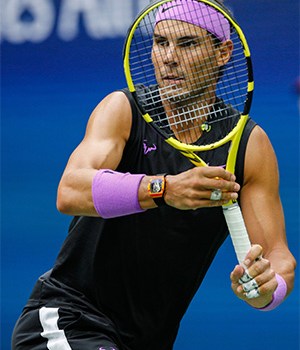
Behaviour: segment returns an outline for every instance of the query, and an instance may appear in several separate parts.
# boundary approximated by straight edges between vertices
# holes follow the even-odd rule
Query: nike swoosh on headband
[[[171,9],[172,8],[180,6],[181,5],[175,5],[165,8],[162,9],[162,13],[163,13]]]

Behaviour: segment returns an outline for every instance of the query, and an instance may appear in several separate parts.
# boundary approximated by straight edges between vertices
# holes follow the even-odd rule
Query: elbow
[[[95,210],[89,181],[84,182],[77,179],[68,174],[67,176],[63,176],[58,187],[57,191],[56,206],[58,211],[63,214],[74,216],[98,216]]]
[[[72,215],[72,209],[71,202],[69,198],[68,191],[64,187],[60,185],[57,192],[56,207],[59,212],[63,214]]]

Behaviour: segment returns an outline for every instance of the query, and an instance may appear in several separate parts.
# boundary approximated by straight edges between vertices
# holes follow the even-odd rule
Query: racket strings
[[[175,137],[185,143],[190,144],[198,144],[200,134],[211,132],[211,124],[222,121],[227,121],[226,127],[222,129],[217,135],[216,133],[210,138],[206,138],[201,144],[215,142],[225,137],[229,131],[233,128],[233,124],[228,124],[228,120],[231,120],[235,118],[235,123],[241,115],[227,106],[219,99],[214,105],[202,104],[201,106],[193,104],[183,107],[179,113],[167,116],[163,109],[160,101],[147,92],[142,95],[149,99],[147,103],[153,107],[147,111],[153,116],[153,121],[164,133],[170,137]],[[210,123],[207,122],[209,115]]]
[[[214,65],[215,53],[219,50],[221,42],[212,38],[210,33],[206,33],[203,42],[195,42],[194,53],[192,49],[195,32],[185,33],[186,40],[176,41],[176,34],[178,30],[178,37],[182,36],[182,28],[179,21],[169,21],[161,22],[159,35],[166,41],[156,43],[153,38],[156,31],[155,24],[157,17],[157,8],[144,16],[138,25],[131,41],[129,63],[132,80],[136,90],[137,98],[144,111],[150,115],[154,124],[168,135],[173,136],[186,143],[195,142],[205,130],[209,132],[215,123],[221,123],[242,113],[246,102],[248,90],[248,69],[242,43],[236,30],[232,27],[230,39],[233,47],[230,60],[223,66]],[[219,101],[223,101],[223,107],[215,103],[215,99],[210,96],[212,90]],[[166,2],[163,6],[170,6],[169,12],[174,10],[170,7],[179,0]],[[193,69],[184,70],[183,65],[193,65]],[[192,17],[194,13],[186,13],[187,18]],[[208,21],[216,21],[212,17]],[[139,85],[145,88],[137,89]],[[199,63],[195,64],[198,59]]]

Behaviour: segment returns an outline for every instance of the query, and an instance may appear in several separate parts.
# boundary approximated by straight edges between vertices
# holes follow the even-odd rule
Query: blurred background
[[[114,90],[125,86],[122,67],[122,46],[128,26],[140,9],[147,4],[149,0],[1,0],[1,238],[1,350],[9,350],[13,326],[25,303],[38,276],[51,267],[66,235],[71,218],[58,213],[55,206],[57,185],[69,155],[82,138],[89,115],[98,102],[107,94]],[[299,2],[295,0],[226,0],[248,38],[253,60],[255,81],[255,92],[251,115],[267,132],[277,153],[281,177],[280,189],[286,217],[287,234],[290,248],[297,259],[299,258],[299,17]],[[258,347],[264,349],[299,349],[299,278],[297,274],[295,291],[280,308],[270,313],[263,313],[250,308],[235,298],[230,288],[229,275],[236,262],[231,243],[228,239],[219,252],[203,284],[192,303],[182,323],[174,350],[202,349],[223,350],[239,347],[248,350]]]

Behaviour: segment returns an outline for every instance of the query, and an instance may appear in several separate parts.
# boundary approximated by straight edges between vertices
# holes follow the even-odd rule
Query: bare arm
[[[92,181],[98,169],[108,169],[115,170],[120,162],[125,146],[130,134],[132,117],[130,104],[126,96],[121,92],[114,92],[105,98],[94,110],[88,122],[86,133],[82,141],[70,157],[58,187],[57,202],[57,207],[60,212],[71,215],[94,216],[99,216],[95,209],[92,197]],[[235,182],[235,177],[220,167],[203,167],[191,169],[175,176],[168,176],[166,198],[168,204],[179,209],[194,209],[207,206],[219,206],[225,203],[230,199],[236,199],[240,187]],[[142,179],[138,193],[139,205],[144,209],[156,208],[156,204],[148,194],[147,187],[150,177],[147,175]],[[223,198],[219,201],[210,201],[211,190],[217,187],[223,191]]]
[[[259,286],[260,297],[255,299],[247,300],[240,285],[238,284],[238,280],[244,272],[242,266],[237,266],[231,275],[232,285],[233,290],[241,299],[245,300],[254,307],[263,307],[271,301],[272,295],[278,285],[275,277],[275,273],[281,274],[287,284],[289,294],[293,288],[295,264],[295,260],[288,248],[286,237],[284,215],[279,193],[279,178],[277,162],[275,154],[270,142],[267,136],[261,128],[256,127],[253,131],[250,137],[246,152],[244,185],[240,193],[242,211],[251,241],[254,245],[248,255],[249,262],[248,269],[252,277],[254,277]],[[262,254],[262,259],[255,261]]]
[[[96,172],[101,168],[116,169],[121,159],[126,142],[129,136],[131,125],[131,111],[129,103],[125,95],[121,92],[114,92],[106,97],[94,110],[89,120],[84,138],[77,148],[74,151],[70,157],[62,177],[58,188],[57,203],[58,210],[66,214],[75,215],[79,215],[98,216],[95,210],[92,199],[91,188],[92,180]]]

